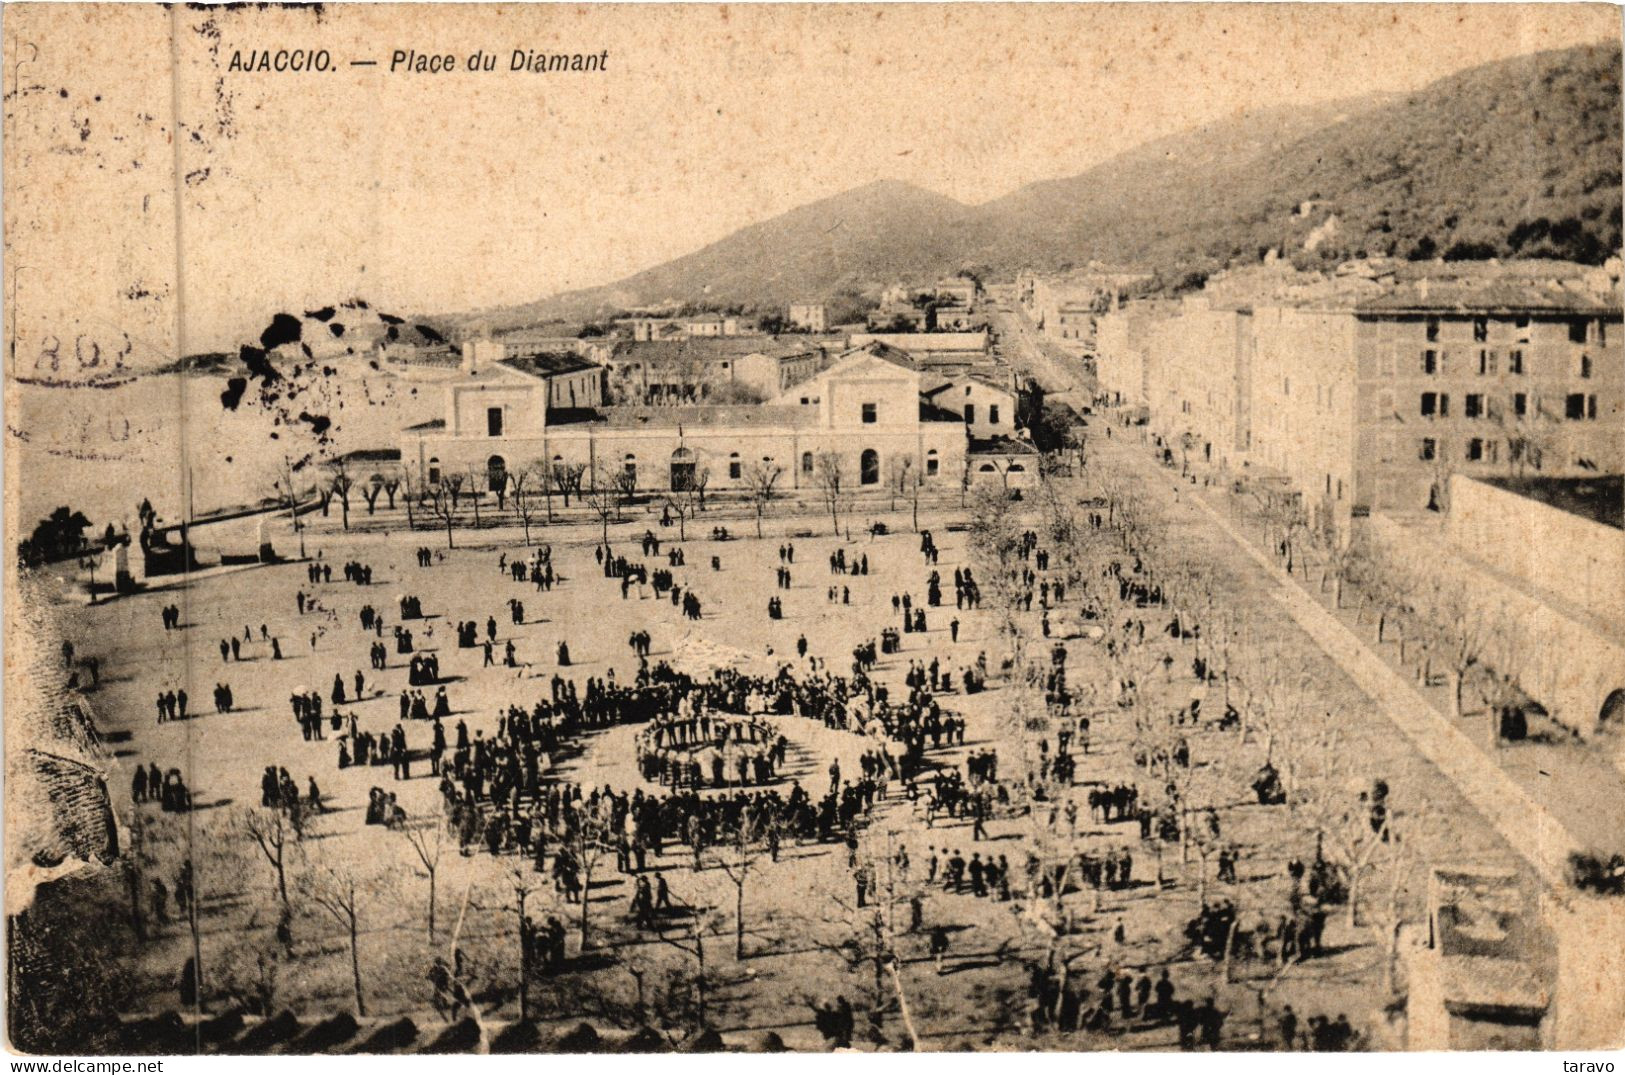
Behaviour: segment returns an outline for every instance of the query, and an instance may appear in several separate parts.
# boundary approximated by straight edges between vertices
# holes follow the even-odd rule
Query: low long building
[[[446,385],[446,417],[404,430],[401,443],[402,464],[431,485],[451,474],[484,473],[489,489],[501,488],[511,470],[538,464],[580,464],[591,475],[627,474],[640,492],[679,489],[705,473],[709,490],[745,489],[749,468],[760,462],[783,468],[782,491],[815,489],[822,458],[836,459],[849,489],[883,488],[907,467],[930,487],[957,489],[970,473],[966,467],[977,422],[935,406],[922,396],[922,372],[906,357],[884,347],[853,348],[828,367],[764,404],[717,406],[607,407],[579,405],[581,369],[545,369],[515,358],[467,368],[461,378]],[[978,467],[969,480],[997,480],[1013,486],[1030,480],[1036,470],[1030,449],[1013,439],[978,438]],[[577,387],[576,405],[566,404],[572,384]]]

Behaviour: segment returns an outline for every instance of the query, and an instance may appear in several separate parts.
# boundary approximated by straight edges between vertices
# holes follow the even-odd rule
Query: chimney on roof
[[[488,334],[483,334],[465,341],[462,346],[462,373],[471,376],[479,372],[482,367],[499,361],[506,355],[503,346],[490,338]]]

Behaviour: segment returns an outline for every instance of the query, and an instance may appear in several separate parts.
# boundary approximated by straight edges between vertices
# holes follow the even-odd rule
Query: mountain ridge
[[[1520,56],[1456,72],[1416,91],[1258,110],[1144,143],[1074,176],[1039,181],[973,206],[901,180],[881,179],[753,223],[687,254],[609,284],[566,292],[526,304],[453,316],[499,326],[555,318],[592,318],[630,307],[658,305],[769,309],[797,301],[828,301],[837,321],[891,282],[929,278],[968,267],[998,278],[1021,270],[1060,271],[1092,261],[1145,266],[1170,286],[1276,251],[1294,262],[1318,267],[1359,256],[1483,258],[1517,256],[1558,257],[1596,264],[1620,248],[1620,44],[1608,42]]]

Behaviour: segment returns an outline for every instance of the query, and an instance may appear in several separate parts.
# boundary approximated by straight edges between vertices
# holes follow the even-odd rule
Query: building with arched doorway
[[[965,416],[944,410],[922,396],[922,375],[905,352],[877,345],[849,350],[827,367],[766,403],[682,406],[571,406],[558,381],[584,374],[573,359],[549,365],[518,358],[502,359],[446,385],[447,418],[405,429],[401,445],[402,465],[432,484],[444,474],[484,473],[483,489],[494,493],[510,475],[544,461],[583,468],[589,486],[592,474],[651,493],[702,487],[712,492],[744,491],[759,465],[781,470],[780,492],[811,491],[833,469],[853,491],[889,489],[917,474],[925,485],[958,489],[964,479],[967,454],[974,442]],[[982,447],[984,460],[996,460],[999,482],[1022,481],[1037,462],[1030,447],[1009,438],[991,438]],[[1014,398],[1000,397],[1001,417],[1014,412]]]

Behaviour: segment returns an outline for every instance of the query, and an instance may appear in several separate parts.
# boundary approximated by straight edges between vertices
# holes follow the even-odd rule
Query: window
[[[1606,320],[1599,319],[1596,324],[1596,343],[1601,346],[1606,346]]]
[[[926,462],[926,476],[933,477],[939,474],[939,460],[937,451],[933,449],[928,452]]]
[[[802,452],[801,463],[801,469],[803,474],[812,475],[814,468],[814,459],[812,451]]]
[[[1570,342],[1579,343],[1585,343],[1587,335],[1587,322],[1582,319],[1575,319],[1569,323],[1568,330],[1568,334]]]
[[[999,422],[999,406],[995,404],[989,406],[988,413],[988,423],[996,426]]]
[[[975,424],[975,405],[967,402],[964,406],[964,420],[966,424]]]
[[[1479,349],[1479,366],[1478,371],[1480,375],[1492,375],[1496,373],[1497,365],[1497,353],[1491,349]]]
[[[873,449],[865,449],[860,456],[860,483],[864,485],[871,485],[878,484],[880,477],[880,465],[878,452]]]
[[[1528,406],[1528,398],[1526,393],[1514,393],[1513,400],[1513,407],[1515,416],[1521,418],[1527,416]]]
[[[1464,417],[1473,419],[1482,417],[1484,408],[1484,395],[1476,393],[1470,393],[1465,396],[1464,403]]]
[[[1592,361],[1589,354],[1584,354],[1580,355],[1579,372],[1580,379],[1590,379],[1592,375]]]
[[[1378,394],[1377,401],[1377,420],[1386,420],[1394,415],[1395,397],[1393,391],[1383,391]]]
[[[1524,374],[1524,352],[1520,349],[1514,349],[1509,352],[1508,359],[1507,372],[1511,374],[1520,375]]]
[[[1588,420],[1595,420],[1597,416],[1597,398],[1596,394],[1591,394],[1586,397],[1587,401],[1587,416]]]
[[[1438,351],[1429,349],[1422,352],[1422,372],[1426,375],[1435,375],[1439,372]]]
[[[1437,452],[1437,441],[1433,438],[1422,438],[1419,449],[1419,459],[1423,461],[1432,461],[1436,458]]]
[[[1437,412],[1438,406],[1437,402],[1438,398],[1437,394],[1432,392],[1425,392],[1421,394],[1420,403],[1420,414],[1424,417],[1433,417]]]
[[[1466,457],[1468,461],[1476,462],[1483,461],[1484,457],[1484,441],[1479,438],[1470,438],[1467,444],[1466,453]]]
[[[1499,441],[1493,440],[1488,440],[1484,442],[1484,453],[1485,461],[1492,463],[1498,462],[1499,450]]]
[[[433,457],[429,459],[428,476],[428,483],[432,485],[438,485],[441,480],[441,472],[438,457]]]
[[[1426,324],[1426,339],[1430,342],[1436,342],[1439,337],[1440,324],[1438,318],[1428,318]]]
[[[865,424],[873,424],[877,422],[877,404],[870,402],[862,403],[862,422]]]
[[[1530,320],[1529,316],[1521,316],[1515,319],[1515,326],[1517,333],[1517,338],[1518,342],[1525,343],[1529,342]]]
[[[1438,399],[1438,415],[1441,417],[1449,417],[1449,405],[1450,397],[1448,393],[1440,393]]]
[[[1488,322],[1487,318],[1475,318],[1473,324],[1473,338],[1475,342],[1486,342],[1488,338]]]
[[[1565,417],[1572,420],[1584,418],[1585,408],[1585,395],[1580,393],[1573,393],[1566,396]]]
[[[728,473],[730,480],[739,480],[742,475],[742,466],[740,457],[738,453],[732,453],[729,458]]]
[[[503,431],[503,409],[499,407],[489,407],[487,411],[487,418],[488,436],[495,437],[501,436]]]

